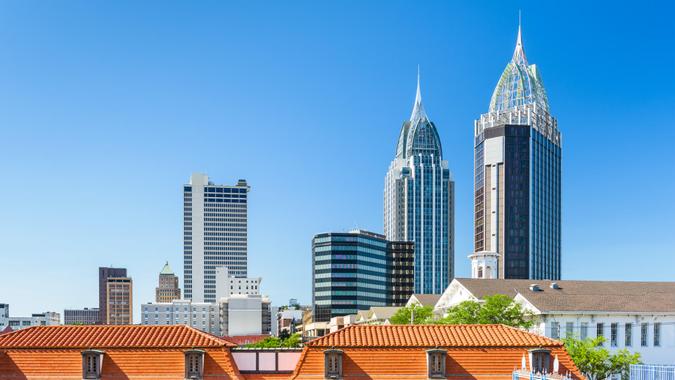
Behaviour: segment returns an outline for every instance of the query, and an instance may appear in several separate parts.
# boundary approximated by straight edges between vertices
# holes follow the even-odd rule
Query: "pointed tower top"
[[[516,45],[513,56],[513,61],[517,63],[527,65],[527,60],[524,51],[522,41],[522,32],[521,13],[519,9],[518,26],[518,31]]]
[[[168,261],[166,261],[166,262],[160,273],[161,274],[173,274],[173,272],[170,267],[168,263]]]
[[[411,123],[412,122],[423,119],[427,119],[426,113],[422,104],[421,90],[420,85],[420,70],[418,65],[417,85],[416,96],[413,108],[410,119]]]

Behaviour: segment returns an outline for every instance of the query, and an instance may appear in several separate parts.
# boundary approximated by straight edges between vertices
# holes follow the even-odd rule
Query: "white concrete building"
[[[221,335],[228,336],[271,334],[271,304],[269,298],[258,294],[234,294],[228,297],[221,298],[219,302],[220,312],[220,329]]]
[[[296,324],[303,322],[302,321],[304,311],[301,309],[285,309],[277,312],[275,316],[275,320],[277,335],[282,331],[286,331],[290,334],[295,333],[295,328]]]
[[[221,335],[220,328],[218,304],[214,303],[198,303],[187,300],[175,300],[170,303],[149,303],[141,305],[141,324],[146,325],[171,325],[184,324],[215,335]]]
[[[488,295],[503,294],[512,297],[535,315],[535,324],[531,331],[557,340],[570,334],[579,338],[603,336],[606,340],[604,346],[613,351],[624,348],[639,353],[644,364],[675,364],[675,282],[578,281],[454,279],[435,306],[436,312],[442,314],[449,308],[467,300],[481,300]]]
[[[242,295],[256,295],[260,294],[260,284],[263,278],[259,277],[252,278],[246,277],[235,277],[231,275],[227,267],[223,266],[216,268],[216,299],[219,300],[235,294]]]
[[[233,186],[213,184],[206,174],[193,173],[189,184],[183,185],[184,197],[184,298],[199,302],[216,302],[216,267],[227,266],[231,275],[241,277],[247,277],[247,196],[250,189],[245,180],[240,180]]]

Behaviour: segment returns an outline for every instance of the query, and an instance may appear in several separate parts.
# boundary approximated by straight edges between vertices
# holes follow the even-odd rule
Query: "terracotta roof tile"
[[[123,325],[119,326],[105,325],[90,325],[78,326],[68,325],[66,326],[36,326],[8,333],[0,336],[0,348],[141,348],[172,348],[211,347],[230,347],[236,345],[218,337],[203,332],[185,325],[159,326]]]
[[[550,346],[562,346],[562,342],[503,325],[392,325],[388,326],[358,325],[353,325],[311,341],[307,345],[311,347],[527,347]]]

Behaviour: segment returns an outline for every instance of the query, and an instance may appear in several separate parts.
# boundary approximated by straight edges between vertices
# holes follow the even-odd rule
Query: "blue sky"
[[[182,186],[193,171],[207,172],[216,183],[233,183],[244,177],[250,182],[249,274],[263,277],[262,289],[279,305],[293,297],[309,303],[311,287],[310,240],[315,233],[362,228],[381,232],[383,183],[402,122],[409,116],[414,98],[417,64],[421,66],[423,99],[428,114],[437,125],[456,184],[456,275],[468,277],[472,235],[473,120],[487,110],[491,93],[514,48],[518,10],[522,8],[524,45],[529,61],[538,65],[563,137],[563,279],[675,280],[675,182],[672,161],[675,121],[675,27],[670,17],[675,11],[673,3],[607,3],[487,2],[189,2],[7,1],[0,3],[0,300],[10,304],[11,315],[97,305],[97,266],[125,266],[134,280],[136,321],[140,303],[153,301],[157,275],[166,259],[182,277]]]

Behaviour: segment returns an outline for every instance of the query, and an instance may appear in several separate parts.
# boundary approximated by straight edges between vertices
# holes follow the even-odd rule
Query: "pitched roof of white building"
[[[588,281],[566,280],[555,281],[545,280],[466,279],[457,278],[458,282],[476,298],[481,299],[489,295],[498,294],[504,294],[513,297],[519,294],[535,307],[542,312],[563,311],[641,312],[675,312],[675,282],[639,282],[617,281]],[[538,290],[531,290],[533,284],[538,285]],[[556,288],[551,284],[558,284]]]

